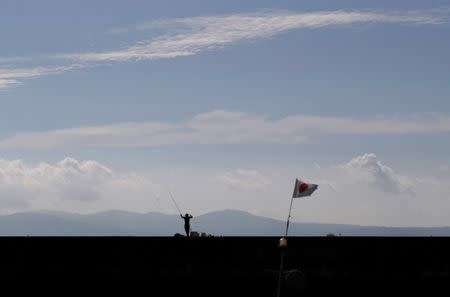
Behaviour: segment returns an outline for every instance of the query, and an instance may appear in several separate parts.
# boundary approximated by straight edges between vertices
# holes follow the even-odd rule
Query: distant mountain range
[[[178,215],[170,215],[153,212],[144,214],[121,211],[111,211],[85,215],[61,212],[41,211],[0,216],[0,236],[134,236],[172,236],[176,233],[183,233],[183,222]],[[232,210],[224,210],[209,213],[195,217],[192,221],[192,230],[211,234],[217,236],[278,236],[283,235],[285,228],[285,222],[269,218],[253,215],[247,212]],[[289,235],[294,236],[324,236],[330,234],[346,236],[450,236],[450,227],[386,227],[312,223],[291,223]]]

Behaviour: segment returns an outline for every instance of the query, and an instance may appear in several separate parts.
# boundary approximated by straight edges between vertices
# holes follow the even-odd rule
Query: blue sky
[[[308,176],[307,171],[316,167],[328,172],[318,174],[333,184],[331,168],[348,165],[352,159],[374,175],[372,163],[382,172],[387,167],[402,177],[397,180],[425,179],[446,174],[450,163],[450,45],[449,2],[445,1],[191,1],[104,1],[63,3],[59,1],[4,1],[0,10],[0,37],[3,41],[0,56],[0,126],[0,154],[5,163],[4,176],[15,175],[10,163],[19,158],[32,172],[42,162],[58,168],[59,161],[71,156],[79,162],[90,159],[124,176],[137,171],[157,187],[165,182],[158,172],[190,169],[196,184],[211,170],[222,176],[235,172],[232,180],[260,178],[263,171],[280,172],[287,182],[275,184],[274,178],[263,176],[268,188],[257,189],[270,200],[269,193],[273,188],[288,188],[294,176]],[[83,201],[77,204],[62,202],[22,203],[22,208],[3,207],[12,211],[45,208],[79,211],[117,207],[103,198],[96,208]],[[360,221],[343,210],[342,215],[325,217],[310,215],[307,220],[356,223],[378,223],[375,217],[373,221]],[[271,205],[257,209],[237,203],[223,207],[240,208],[278,218],[284,212]],[[393,218],[391,224],[415,225],[419,218],[413,214],[426,204],[416,197],[418,205],[402,222]],[[21,182],[5,178],[3,183],[17,191],[33,173],[21,170]],[[450,224],[450,220],[435,221],[423,214],[418,224]],[[223,206],[214,200],[210,206],[196,205],[198,212],[216,209]],[[146,211],[153,209],[148,205],[138,202],[130,209]],[[438,196],[449,197],[445,186]],[[377,178],[393,178],[371,175],[371,184]],[[381,224],[389,214],[378,215]],[[249,197],[246,191],[232,195]],[[91,187],[91,182],[78,187]]]

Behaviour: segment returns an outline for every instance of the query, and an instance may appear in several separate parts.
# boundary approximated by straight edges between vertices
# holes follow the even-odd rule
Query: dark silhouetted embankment
[[[148,237],[0,237],[1,277],[3,286],[14,283],[27,284],[17,288],[26,287],[38,291],[46,291],[61,287],[82,293],[91,285],[95,290],[106,291],[127,292],[139,289],[147,291],[149,295],[157,290],[170,294],[182,294],[190,296],[207,295],[212,296],[234,294],[238,296],[275,296],[280,256],[277,237],[220,237],[198,238]],[[286,260],[286,270],[298,269],[301,273],[289,273],[284,284],[283,296],[313,296],[335,294],[374,295],[422,293],[427,294],[440,290],[449,291],[450,275],[450,238],[424,237],[298,237],[289,239]]]

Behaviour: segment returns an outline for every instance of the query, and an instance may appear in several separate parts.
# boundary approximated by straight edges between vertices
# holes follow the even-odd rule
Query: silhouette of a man
[[[190,219],[194,218],[193,217],[187,213],[183,217],[180,213],[181,218],[185,219],[184,220],[184,228],[187,236],[190,236]]]

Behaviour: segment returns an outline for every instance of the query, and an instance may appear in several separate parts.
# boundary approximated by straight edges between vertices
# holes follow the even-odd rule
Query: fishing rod
[[[181,212],[179,207],[171,193],[170,188],[168,191],[170,195],[171,199],[178,211],[181,216],[182,216],[182,212]]]

